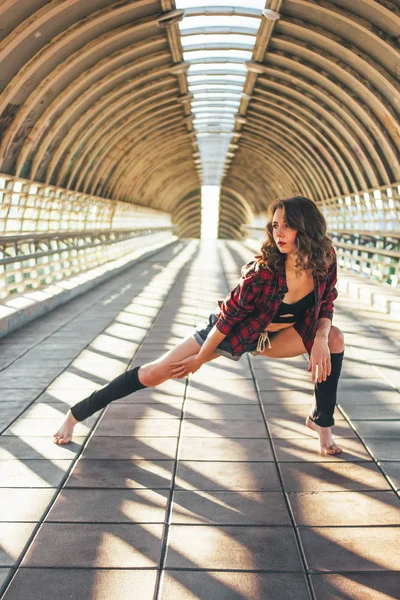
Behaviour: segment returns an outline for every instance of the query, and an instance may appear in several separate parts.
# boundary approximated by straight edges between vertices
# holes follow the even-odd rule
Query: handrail
[[[397,288],[400,283],[400,233],[390,230],[344,230],[342,231],[328,231],[328,235],[333,239],[333,243],[337,250],[338,264],[342,267],[361,273],[374,280],[378,280]],[[260,233],[265,231],[264,227],[245,225],[242,227],[245,236],[248,232],[249,237],[256,232]]]
[[[378,254],[382,256],[387,256],[393,258],[400,259],[400,252],[381,249],[373,247],[369,247],[359,244],[350,244],[343,242],[335,241],[333,246],[337,247],[350,250],[358,249],[356,250],[370,254]]]
[[[176,229],[176,226],[166,226],[154,227],[149,226],[145,227],[110,229],[96,229],[74,230],[67,230],[50,232],[36,233],[22,233],[17,235],[13,234],[4,234],[0,235],[0,243],[8,241],[18,241],[22,240],[25,242],[31,240],[47,238],[54,239],[58,239],[64,237],[69,237],[73,236],[75,237],[82,236],[108,234],[128,233],[137,232],[142,232],[145,234],[157,231],[165,231],[173,229]]]
[[[356,236],[385,237],[392,237],[396,239],[400,239],[400,233],[392,230],[356,230],[358,231],[350,230],[336,230],[334,231],[330,231],[328,235],[348,235],[358,237]],[[242,228],[246,229],[260,231],[265,231],[265,227],[254,226],[245,224]]]
[[[47,233],[22,234],[17,236],[0,236],[0,265],[4,265],[16,262],[58,254],[65,251],[80,250],[101,246],[105,246],[133,238],[152,234],[165,231],[172,231],[177,228],[174,226],[161,226],[159,227],[146,227],[130,229],[106,230],[84,230]],[[38,250],[39,244],[47,244],[54,241],[64,245],[56,248]],[[81,244],[76,241],[80,239],[86,239],[91,238],[92,242]],[[27,253],[24,247],[30,243],[34,246],[31,252]],[[10,255],[10,251],[15,253]]]

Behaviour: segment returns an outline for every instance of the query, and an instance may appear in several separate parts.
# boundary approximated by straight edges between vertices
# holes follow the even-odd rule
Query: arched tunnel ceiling
[[[211,125],[193,107],[203,103],[194,101],[188,85],[188,62],[183,50],[225,52],[235,78],[214,70],[213,81],[224,96],[227,84],[238,103],[213,99],[201,112],[216,104],[222,130],[230,126],[231,140],[223,157],[219,236],[238,237],[241,225],[277,197],[300,193],[319,201],[400,180],[399,147],[400,6],[398,0],[266,0],[264,17],[257,0],[206,2],[159,0],[52,0],[3,0],[0,4],[0,172],[171,212],[182,236],[200,235],[200,192],[202,181],[201,134]],[[189,17],[208,15],[215,19],[215,25],[183,31],[181,6]],[[259,19],[259,29],[237,25],[238,19]],[[211,82],[202,72],[201,77],[192,77],[192,89]],[[234,54],[239,51],[250,54],[244,70]],[[229,33],[243,36],[223,43],[215,36]],[[251,54],[246,46],[250,37],[255,44]]]

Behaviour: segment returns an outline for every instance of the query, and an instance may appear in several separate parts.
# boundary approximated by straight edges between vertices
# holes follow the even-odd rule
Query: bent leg
[[[200,350],[201,346],[193,337],[189,337],[180,344],[157,359],[140,367],[139,372],[140,381],[144,384],[145,387],[154,387],[171,378],[172,378],[172,365],[175,363],[197,354]],[[216,353],[209,359],[212,360],[220,356]]]
[[[326,381],[318,382],[315,387],[315,393],[316,405],[311,418],[316,424],[322,427],[331,427],[334,423],[334,412],[336,404],[338,383],[341,371],[344,353],[344,340],[343,335],[337,327],[332,327],[328,338],[328,342],[331,353],[331,373],[327,376]]]
[[[320,439],[321,451],[328,454],[337,454],[341,452],[341,448],[335,444],[332,436],[331,427],[334,423],[333,416],[336,404],[337,390],[343,357],[344,340],[341,332],[337,327],[332,327],[329,335],[328,342],[331,353],[331,373],[325,381],[315,385],[315,401],[311,415],[306,422],[307,426],[317,432]],[[279,332],[273,339],[272,348],[264,351],[260,355],[273,358],[287,358],[297,356],[306,352],[301,337],[294,328],[290,327]]]
[[[153,387],[171,378],[171,364],[188,357],[199,352],[200,346],[192,336],[182,341],[179,345],[156,360],[143,366],[126,371],[101,389],[94,392],[87,398],[76,404],[70,410],[62,426],[53,437],[56,444],[64,444],[71,441],[74,427],[76,423],[84,420],[114,401],[124,397],[146,387]],[[213,358],[219,356],[214,354]]]
[[[153,387],[162,383],[170,378],[170,364],[177,361],[199,352],[200,345],[191,337],[181,342],[178,346],[165,354],[160,358],[143,366],[126,371],[102,388],[94,392],[86,399],[78,403],[71,408],[71,412],[77,421],[81,421],[87,418],[99,410],[104,408],[113,401],[129,395],[146,387]]]

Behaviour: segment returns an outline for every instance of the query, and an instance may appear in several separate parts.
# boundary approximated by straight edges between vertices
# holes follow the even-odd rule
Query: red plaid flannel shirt
[[[238,284],[226,297],[220,304],[220,311],[216,326],[221,333],[225,334],[232,347],[232,355],[242,355],[251,342],[254,342],[273,320],[279,306],[288,290],[284,264],[275,272],[271,272],[259,266],[255,260],[242,267],[242,275]],[[314,275],[315,304],[304,312],[302,319],[295,323],[294,327],[301,337],[305,347],[310,355],[317,329],[318,318],[326,317],[332,320],[333,314],[333,303],[337,296],[335,285],[337,280],[336,255],[335,259],[329,267],[325,276]]]

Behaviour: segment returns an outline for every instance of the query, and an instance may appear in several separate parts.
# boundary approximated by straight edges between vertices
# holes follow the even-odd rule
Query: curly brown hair
[[[326,234],[327,228],[325,218],[312,200],[301,196],[297,196],[284,199],[278,199],[269,206],[269,216],[266,228],[266,238],[261,247],[261,254],[255,257],[259,265],[273,271],[286,260],[284,255],[280,253],[273,238],[272,218],[277,209],[283,209],[287,225],[297,232],[296,238],[297,254],[295,266],[299,271],[312,269],[314,273],[322,275],[326,274],[328,266],[334,261],[334,254],[331,241]]]

